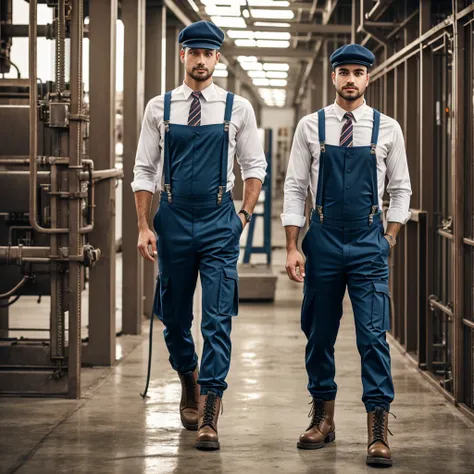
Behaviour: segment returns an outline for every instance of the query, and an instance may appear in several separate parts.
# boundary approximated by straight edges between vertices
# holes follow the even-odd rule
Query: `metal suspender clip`
[[[377,205],[373,205],[371,208],[371,214],[369,216],[369,225],[370,227],[373,223],[373,220],[374,216],[378,210],[378,206]]]
[[[316,209],[320,218],[320,222],[323,223],[324,219],[323,210],[323,206],[318,205],[317,204]]]
[[[324,140],[321,144],[321,148],[320,149],[321,153],[325,153],[326,149],[325,147],[325,143]]]
[[[168,202],[171,203],[172,203],[172,199],[171,186],[170,184],[165,184],[164,187],[166,194],[167,192],[168,198]]]
[[[376,151],[376,144],[372,143],[371,142],[371,146],[370,153],[374,155],[375,155]]]
[[[223,204],[222,203],[223,195],[224,191],[224,187],[223,186],[219,186],[218,188],[217,203],[219,205]]]
[[[169,130],[169,126],[170,122],[169,120],[165,120],[163,123],[165,128],[165,132],[168,132]]]
[[[229,131],[230,125],[230,121],[226,120],[224,122],[224,131],[227,132]]]

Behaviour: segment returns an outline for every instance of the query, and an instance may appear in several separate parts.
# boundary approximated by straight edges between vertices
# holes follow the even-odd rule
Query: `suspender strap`
[[[369,216],[369,225],[371,225],[373,221],[373,217],[378,211],[379,202],[378,197],[378,187],[377,166],[376,147],[378,140],[380,124],[380,113],[374,108],[373,123],[372,137],[371,139],[370,152],[373,157],[372,164],[372,203],[371,212]]]
[[[170,160],[169,139],[168,137],[170,117],[171,99],[171,91],[164,94],[164,124],[165,128],[164,143],[164,189],[168,196],[168,201],[171,202],[171,165]]]
[[[323,177],[324,173],[325,147],[325,114],[324,109],[318,110],[318,134],[320,145],[319,171],[318,176],[318,181],[316,199],[316,209],[319,215],[321,222],[323,222],[323,185],[324,181]]]
[[[229,132],[230,122],[231,121],[234,98],[234,94],[229,92],[227,93],[224,120],[224,137],[222,146],[221,157],[221,162],[220,183],[218,191],[218,195],[217,199],[219,206],[222,202],[222,199],[225,192],[227,183],[228,165]]]

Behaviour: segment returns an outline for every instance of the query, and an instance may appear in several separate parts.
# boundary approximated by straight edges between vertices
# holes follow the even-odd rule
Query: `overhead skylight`
[[[228,70],[216,69],[213,74],[213,77],[221,77],[223,78],[228,77]]]
[[[253,18],[270,19],[294,19],[294,14],[292,10],[273,10],[259,9],[251,8],[250,13]]]
[[[246,0],[201,0],[201,3],[206,6],[226,6],[231,7],[235,5],[240,6],[245,6],[247,5]]]
[[[206,6],[205,10],[208,15],[213,16],[211,15],[224,16],[235,16],[240,17],[240,8],[238,4],[235,4],[231,7],[224,7],[212,5]]]
[[[289,1],[277,0],[247,0],[248,5],[252,7],[287,7],[291,4],[290,3]]]
[[[269,79],[263,78],[254,78],[253,81],[254,85],[259,86],[268,86],[269,84]]]
[[[269,85],[277,87],[283,87],[287,86],[287,80],[283,79],[270,79],[269,81]]]
[[[287,48],[291,45],[289,41],[283,41],[263,40],[257,40],[256,42],[257,47],[268,48]]]
[[[217,26],[227,28],[246,28],[246,24],[244,19],[241,17],[234,17],[216,16],[212,16],[211,18],[212,22],[216,24]]]
[[[275,27],[288,28],[292,25],[290,23],[270,22],[254,22],[254,26],[259,27]]]
[[[259,70],[249,70],[248,73],[249,77],[254,78],[265,78],[267,77],[267,73],[265,71]]]
[[[279,71],[267,71],[266,73],[266,77],[270,78],[279,79],[285,79],[288,77],[288,73],[287,72]]]
[[[251,39],[236,39],[235,42],[236,46],[241,47],[254,47],[258,44],[257,43],[255,40]]]
[[[227,65],[223,63],[217,63],[215,67],[216,70],[225,70],[227,69]]]
[[[255,56],[238,56],[237,59],[240,62],[254,62],[258,61],[257,57]]]
[[[263,69],[267,71],[288,71],[289,69],[289,64],[285,63],[264,63],[263,65]]]
[[[247,39],[270,40],[291,40],[291,34],[287,32],[269,32],[242,30],[228,30],[227,33],[228,36],[233,39]]]
[[[262,64],[258,62],[241,62],[240,64],[243,69],[248,71],[251,70],[262,70],[263,68]]]

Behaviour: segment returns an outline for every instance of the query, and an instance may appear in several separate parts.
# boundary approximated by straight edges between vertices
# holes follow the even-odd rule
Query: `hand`
[[[298,250],[296,248],[287,252],[286,270],[290,279],[299,283],[304,282],[305,275],[304,266],[304,259]]]
[[[157,254],[156,241],[156,237],[153,231],[152,232],[149,228],[139,231],[138,243],[137,247],[142,257],[154,263],[155,257]],[[149,249],[151,246],[151,252]]]

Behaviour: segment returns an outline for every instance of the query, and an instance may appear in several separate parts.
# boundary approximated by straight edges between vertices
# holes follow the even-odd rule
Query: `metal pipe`
[[[122,169],[118,169],[114,169],[102,170],[94,171],[92,175],[93,181],[96,182],[103,180],[115,178],[123,178],[124,174]]]
[[[37,84],[37,21],[37,0],[30,0],[29,15],[29,62],[30,96],[29,106],[30,104],[29,117],[30,169],[29,190],[30,194],[29,205],[29,221],[35,231],[42,233],[52,234],[61,233],[68,233],[69,229],[65,228],[49,229],[42,227],[38,224],[36,214],[37,202],[37,157]]]
[[[20,246],[0,246],[0,262],[8,264],[13,263],[17,261],[23,262],[30,258],[37,258],[46,259],[48,262],[51,252],[50,247],[46,247],[26,246],[18,245]]]
[[[463,324],[470,328],[474,330],[474,322],[466,319],[467,318],[463,318],[462,320]]]
[[[428,299],[431,309],[435,308],[439,310],[443,313],[447,315],[449,319],[450,320],[454,319],[454,315],[453,311],[449,306],[445,305],[439,301],[435,295],[430,295]]]
[[[7,37],[29,37],[29,25],[23,25],[19,24],[15,25],[11,24],[2,25],[2,34]],[[52,24],[47,24],[43,25],[37,25],[37,37],[45,37],[48,39],[54,39],[54,28]]]
[[[454,236],[453,234],[442,229],[438,229],[437,232],[437,234],[449,240],[454,240]]]
[[[2,294],[0,294],[0,300],[8,298],[16,293],[26,282],[28,280],[29,276],[25,275],[21,281],[13,288],[6,293]]]

